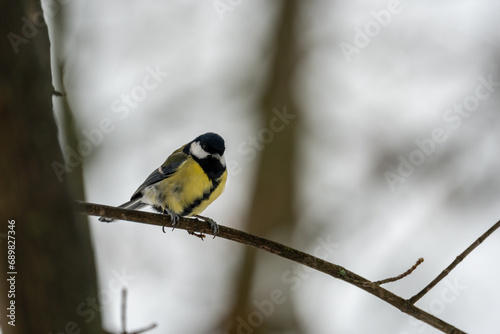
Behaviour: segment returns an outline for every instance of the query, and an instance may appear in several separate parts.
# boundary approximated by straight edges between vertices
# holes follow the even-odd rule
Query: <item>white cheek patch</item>
[[[226,164],[225,159],[225,155],[223,154],[219,159],[223,167],[224,166],[225,168]]]
[[[190,153],[194,156],[199,159],[203,159],[210,155],[206,152],[201,146],[199,142],[193,142],[191,145],[190,149]]]

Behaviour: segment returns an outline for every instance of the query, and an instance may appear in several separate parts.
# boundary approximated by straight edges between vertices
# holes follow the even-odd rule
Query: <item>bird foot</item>
[[[175,227],[180,219],[180,216],[172,211],[168,209],[164,209],[164,214],[168,214],[171,220],[172,224],[172,229],[173,231]],[[162,226],[162,230],[165,234],[165,225]]]
[[[207,236],[205,234],[192,231],[186,231],[191,235],[193,235],[199,238],[203,241],[205,240],[203,239]]]
[[[212,219],[208,217],[197,215],[193,215],[193,217],[200,219],[208,223],[213,231],[213,239],[217,235],[219,231],[219,227],[217,223]]]

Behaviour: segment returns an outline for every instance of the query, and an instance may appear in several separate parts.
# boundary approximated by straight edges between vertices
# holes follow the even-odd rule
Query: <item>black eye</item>
[[[202,144],[202,149],[206,151],[208,151],[208,146],[206,144]]]

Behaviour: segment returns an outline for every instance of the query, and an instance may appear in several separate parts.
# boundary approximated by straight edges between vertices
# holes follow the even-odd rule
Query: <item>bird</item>
[[[211,218],[199,216],[213,201],[219,197],[224,190],[227,178],[227,171],[225,159],[225,140],[219,135],[212,132],[206,132],[173,152],[160,167],[154,170],[136,190],[129,201],[119,206],[121,208],[136,210],[148,205],[157,211],[169,215],[174,227],[181,217],[195,217],[200,218],[208,222],[214,232],[214,238],[220,228]],[[100,222],[111,222],[115,219],[103,217],[99,217]]]

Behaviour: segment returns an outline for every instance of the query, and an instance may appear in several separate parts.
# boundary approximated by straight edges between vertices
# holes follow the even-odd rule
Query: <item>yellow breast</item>
[[[145,190],[143,199],[150,204],[161,207],[163,209],[167,208],[179,215],[192,215],[199,214],[205,210],[207,206],[220,196],[224,189],[227,178],[227,171],[219,179],[219,184],[214,184],[196,161],[189,157],[178,169],[174,174],[151,187]]]

